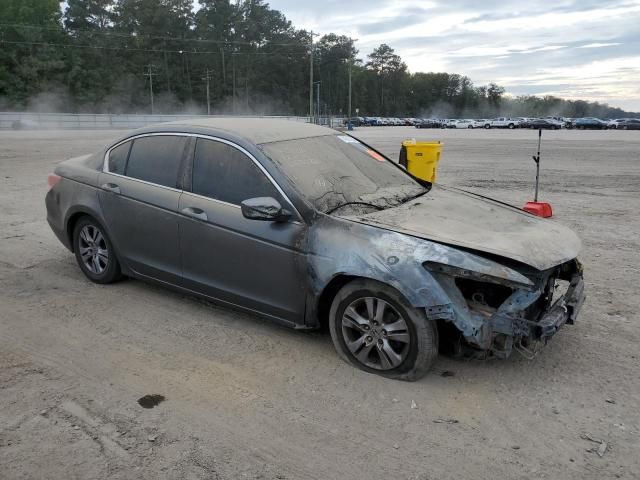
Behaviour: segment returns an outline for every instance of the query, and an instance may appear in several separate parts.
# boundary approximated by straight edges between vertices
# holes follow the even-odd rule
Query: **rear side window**
[[[244,200],[257,197],[273,197],[282,203],[282,198],[273,184],[246,154],[224,143],[203,139],[197,139],[193,168],[192,189],[194,193],[233,204],[238,205]]]
[[[117,174],[124,175],[125,171],[126,164],[129,152],[132,142],[128,141],[112,149],[109,154],[108,163],[108,168],[109,172]]]
[[[178,174],[182,157],[184,153],[187,137],[179,136],[168,136],[162,135],[137,138],[133,142],[126,169],[127,176],[156,184],[174,188],[177,186]]]

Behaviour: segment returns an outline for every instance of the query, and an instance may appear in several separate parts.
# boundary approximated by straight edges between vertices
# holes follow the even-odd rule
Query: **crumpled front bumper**
[[[586,298],[584,290],[584,281],[581,275],[575,274],[565,295],[556,301],[542,318],[537,323],[531,322],[533,337],[540,340],[546,341],[552,337],[565,323],[574,324],[577,316]]]
[[[442,276],[439,280],[453,301],[445,310],[436,312],[431,309],[439,318],[453,322],[459,329],[468,344],[476,350],[487,352],[498,358],[507,358],[514,349],[528,357],[535,355],[535,351],[530,350],[531,345],[537,349],[547,343],[562,327],[565,323],[573,324],[586,298],[581,266],[576,260],[576,269],[567,280],[569,284],[565,292],[558,298],[553,298],[541,312],[538,306],[545,296],[544,281],[538,284],[538,288],[516,288],[508,298],[497,308],[479,308],[470,304],[468,298],[464,298],[451,277]]]

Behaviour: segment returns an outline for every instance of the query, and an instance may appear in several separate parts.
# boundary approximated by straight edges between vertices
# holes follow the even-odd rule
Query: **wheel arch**
[[[352,282],[358,280],[366,280],[382,284],[393,289],[411,305],[416,307],[416,300],[414,295],[397,282],[393,281],[388,281],[388,279],[358,274],[346,273],[339,273],[334,276],[324,287],[317,296],[314,309],[317,323],[319,327],[324,328],[328,325],[329,313],[333,301],[338,293],[343,287]]]
[[[73,232],[76,224],[82,217],[86,216],[97,222],[108,235],[108,230],[105,225],[99,214],[89,207],[83,206],[79,206],[69,210],[65,224],[65,233],[68,239],[72,252],[74,252]]]

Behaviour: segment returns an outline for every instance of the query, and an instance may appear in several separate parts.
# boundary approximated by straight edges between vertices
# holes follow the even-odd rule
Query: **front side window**
[[[193,165],[192,189],[193,193],[232,204],[238,205],[244,200],[257,197],[273,197],[282,203],[282,198],[273,184],[255,164],[249,157],[239,150],[225,143],[204,139],[197,139]]]
[[[131,145],[131,141],[128,141],[114,148],[109,152],[108,163],[108,168],[109,172],[121,175],[124,175],[125,171],[126,164],[128,157]]]
[[[126,168],[126,176],[164,186],[176,188],[181,160],[184,154],[187,138],[183,136],[159,135],[134,139]]]

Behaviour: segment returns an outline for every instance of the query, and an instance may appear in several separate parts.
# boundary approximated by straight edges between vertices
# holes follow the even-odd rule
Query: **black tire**
[[[73,244],[76,260],[80,268],[87,278],[93,282],[100,284],[107,284],[112,283],[122,278],[121,269],[112,244],[103,226],[91,217],[87,216],[83,216],[76,222],[73,232]],[[92,231],[99,232],[100,236],[95,243],[96,247],[94,247],[106,252],[106,260],[104,260],[104,254],[97,255],[98,249],[95,256],[99,256],[98,263],[99,267],[90,267],[85,263],[94,264],[89,260],[83,259],[83,250],[86,251],[86,242],[82,235],[83,231]]]
[[[345,361],[362,370],[389,378],[408,381],[414,381],[422,377],[428,372],[438,355],[438,334],[436,322],[427,320],[425,313],[415,308],[398,292],[388,285],[368,279],[361,279],[350,282],[341,289],[334,299],[330,310],[329,325],[332,339],[338,355]],[[343,326],[343,318],[346,310],[359,302],[368,302],[364,299],[373,299],[386,304],[384,320],[375,326],[368,329],[369,333]],[[361,335],[360,339],[355,339],[353,343],[359,342],[362,347],[358,353],[364,352],[367,345],[365,336],[371,340],[375,334],[378,338],[369,342],[368,359],[374,358],[369,363],[374,364],[377,357],[379,361],[377,368],[373,368],[359,360],[347,345],[349,332],[355,332],[356,337]],[[384,347],[377,348],[384,341],[387,348],[392,343],[395,354],[400,348],[403,355],[398,355],[401,359],[397,365],[393,365],[387,360],[388,365],[385,367],[380,356]],[[401,319],[406,327],[401,334],[405,339],[401,342],[394,342],[392,337],[388,337],[384,325],[396,324]],[[388,360],[392,357],[384,355]],[[384,340],[379,337],[384,335]]]
[[[489,124],[485,124],[484,128],[487,129],[491,129],[491,125]]]
[[[515,124],[510,123],[508,126],[509,129],[513,129],[515,128]]]

